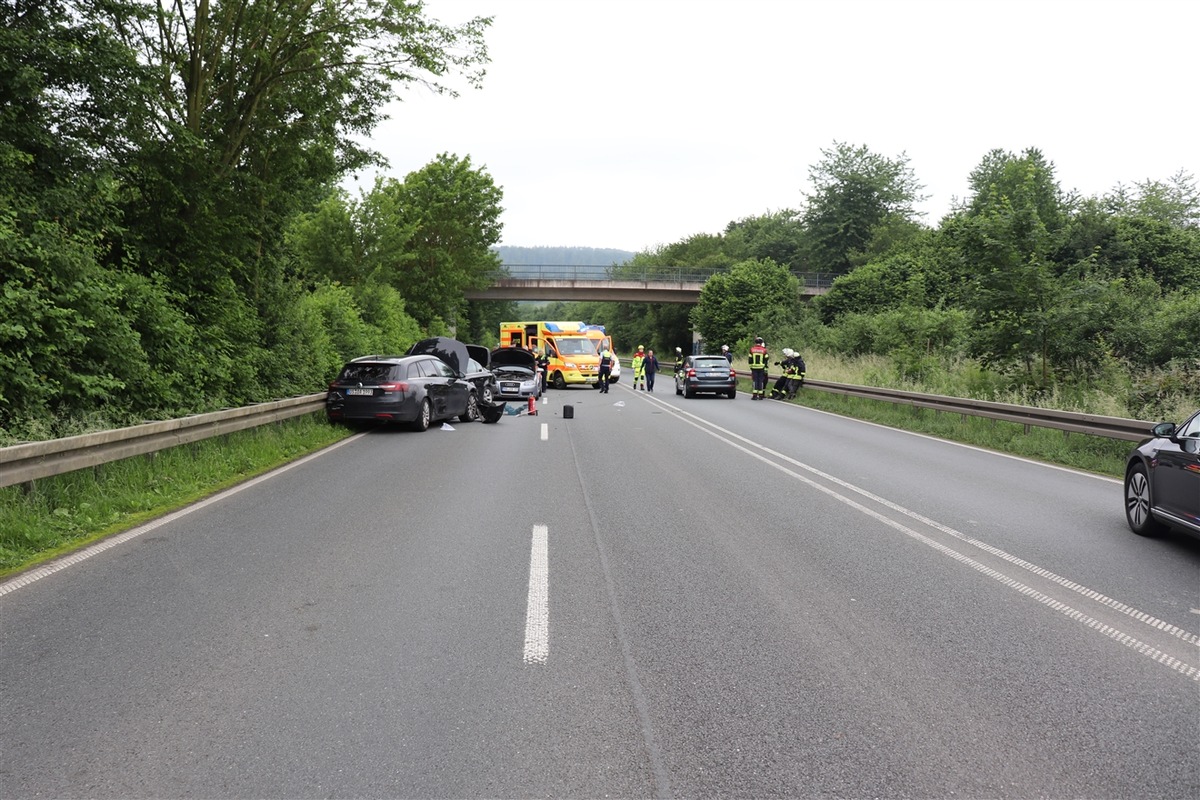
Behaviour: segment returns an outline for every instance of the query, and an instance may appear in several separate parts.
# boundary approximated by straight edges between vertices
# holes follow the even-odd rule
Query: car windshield
[[[581,337],[570,337],[568,338],[556,337],[555,342],[561,355],[596,355],[596,348],[593,340]]]

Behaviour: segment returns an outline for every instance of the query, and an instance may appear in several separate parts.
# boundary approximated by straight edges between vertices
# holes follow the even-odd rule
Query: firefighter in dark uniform
[[[788,399],[794,399],[803,385],[806,374],[806,365],[803,358],[799,352],[793,351],[791,362],[791,372],[789,377],[788,390]]]
[[[760,337],[756,337],[753,345],[750,349],[748,361],[753,381],[751,400],[760,400],[765,399],[767,376],[767,367],[769,359],[769,352],[765,345],[764,340]]]

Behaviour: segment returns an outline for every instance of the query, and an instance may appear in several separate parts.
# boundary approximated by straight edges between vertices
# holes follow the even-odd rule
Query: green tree
[[[799,281],[788,270],[772,261],[745,260],[736,264],[727,272],[719,273],[708,279],[701,291],[700,300],[690,313],[691,324],[703,339],[710,342],[735,342],[756,334],[750,327],[751,318],[764,310],[775,307],[793,309],[799,302]]]
[[[500,272],[500,259],[492,248],[499,240],[502,226],[500,222],[502,191],[483,168],[474,168],[469,157],[441,154],[431,163],[407,176],[403,182],[387,181],[377,188],[377,193],[394,202],[392,226],[412,233],[406,244],[408,258],[401,264],[395,265],[389,280],[404,296],[411,314],[425,327],[441,319],[453,323],[466,316],[465,290],[487,286]]]
[[[106,21],[155,75],[154,94],[127,134],[137,144],[119,172],[127,189],[122,232],[116,250],[146,273],[162,271],[199,330],[196,355],[209,377],[205,390],[232,400],[246,399],[245,388],[263,385],[242,367],[262,363],[267,320],[276,320],[279,305],[297,301],[286,282],[283,234],[295,214],[313,208],[344,175],[383,160],[363,144],[391,101],[413,84],[452,96],[447,79],[456,75],[477,86],[487,59],[482,35],[491,20],[481,17],[459,26],[447,26],[427,17],[422,4],[365,0],[313,4],[310,0],[178,0],[138,0],[137,7],[149,9],[154,23],[141,26],[112,13]]]
[[[648,251],[638,253],[624,265],[613,265],[613,277],[627,277],[639,279],[661,275],[672,275],[682,272],[690,274],[703,274],[728,268],[734,261],[725,250],[724,239],[721,235],[697,234],[670,245],[661,245]]]
[[[769,259],[794,272],[804,271],[805,265],[804,255],[806,243],[804,227],[797,212],[789,208],[775,212],[728,223],[724,232],[723,250],[734,261],[749,259]]]
[[[961,211],[943,222],[947,254],[952,248],[960,262],[956,280],[962,282],[961,304],[974,315],[972,351],[986,366],[1008,371],[1023,370],[1026,380],[1045,386],[1078,355],[1069,342],[1075,278],[1065,275],[1053,257],[1062,251],[1063,234],[1074,199],[1064,196],[1054,177],[1054,167],[1035,149],[1028,149],[1020,156],[993,149],[970,175],[972,195]]]
[[[188,352],[195,341],[189,320],[177,310],[178,300],[157,277],[132,275],[112,250],[112,237],[126,225],[120,207],[125,192],[114,166],[132,147],[124,126],[137,125],[148,74],[133,55],[96,16],[96,7],[51,1],[6,3],[0,10],[0,422],[9,431],[34,422],[53,435],[56,420],[102,408],[113,418],[179,404],[190,407],[196,370]],[[114,1],[105,7],[112,14],[130,16],[137,9]]]
[[[1185,170],[1179,170],[1166,181],[1148,180],[1136,183],[1133,192],[1121,186],[1105,198],[1110,209],[1117,215],[1129,217],[1147,217],[1178,228],[1200,228],[1200,192],[1197,188],[1195,177]]]
[[[1011,202],[1019,198],[1023,218],[1031,222],[1026,234],[1042,236],[1057,233],[1063,226],[1074,199],[1065,196],[1056,180],[1054,163],[1048,161],[1037,148],[1028,148],[1019,156],[998,149],[989,151],[970,175],[969,182],[971,197],[967,206],[968,216],[987,213],[1008,198]],[[1025,241],[1016,243],[1021,249],[1030,252],[1043,246],[1044,242]],[[1020,235],[1022,231],[1014,229],[1014,234]]]
[[[844,274],[857,264],[881,253],[872,246],[882,243],[891,244],[900,230],[916,233],[918,213],[914,205],[924,199],[905,153],[894,159],[875,154],[865,147],[836,142],[832,149],[822,149],[823,160],[810,168],[811,193],[807,194],[802,219],[805,227],[808,253],[806,270]],[[886,235],[880,235],[885,228],[892,231]]]
[[[138,188],[139,243],[149,263],[172,264],[176,283],[193,297],[224,273],[252,296],[263,277],[259,272],[287,216],[317,200],[342,175],[380,160],[360,144],[384,115],[384,108],[404,87],[418,82],[437,92],[454,94],[441,80],[458,72],[477,85],[486,56],[481,34],[491,20],[482,18],[451,28],[426,18],[419,3],[381,3],[359,0],[319,5],[305,0],[238,0],[153,3],[157,25],[150,29],[115,17],[109,22],[159,75],[150,124],[143,132],[138,161],[129,168]]]
[[[1117,218],[1115,235],[1121,251],[1126,257],[1130,267],[1151,275],[1165,289],[1197,289],[1200,285],[1200,228],[1179,227],[1152,217],[1138,216]]]

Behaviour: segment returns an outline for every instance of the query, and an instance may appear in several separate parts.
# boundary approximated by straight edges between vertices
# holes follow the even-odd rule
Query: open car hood
[[[536,370],[536,358],[531,352],[518,347],[510,347],[506,348],[497,348],[491,351],[489,366],[493,368],[503,366],[522,366],[532,370]]]
[[[466,347],[471,358],[473,359],[486,369],[490,364],[490,352],[488,348],[481,345],[467,344]]]
[[[467,345],[453,338],[438,336],[419,341],[410,348],[408,355],[433,355],[446,363],[459,375],[464,375],[469,359]]]

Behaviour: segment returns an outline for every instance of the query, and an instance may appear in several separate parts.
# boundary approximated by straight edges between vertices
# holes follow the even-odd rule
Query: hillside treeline
[[[11,0],[0,5],[0,432],[6,440],[64,435],[85,426],[165,416],[319,391],[345,358],[366,353],[402,351],[423,334],[495,326],[462,298],[466,288],[487,284],[499,266],[491,247],[499,241],[500,188],[468,159],[442,153],[402,181],[382,181],[356,199],[335,188],[348,176],[383,163],[363,142],[406,86],[453,96],[450,78],[478,86],[486,60],[485,17],[452,28],[427,17],[420,4],[353,1],[314,4],[300,1]]]
[[[1036,398],[1098,387],[1120,398],[1126,414],[1156,419],[1158,409],[1183,402],[1200,404],[1200,195],[1190,173],[1118,187],[1102,197],[1080,197],[1059,187],[1052,164],[1037,150],[986,153],[970,176],[970,194],[935,225],[926,224],[914,210],[922,190],[905,157],[887,158],[860,146],[835,143],[812,170],[804,207],[731,222],[722,233],[696,236],[637,255],[624,269],[634,274],[687,267],[723,270],[706,283],[698,305],[578,304],[551,309],[555,314],[608,321],[619,343],[643,342],[662,351],[691,343],[693,329],[712,351],[725,343],[744,353],[755,335],[769,343],[850,357],[874,354],[889,364],[888,382],[921,384],[950,369],[971,373],[979,395]],[[831,291],[806,303],[798,301],[798,275],[813,273],[834,279]]]

